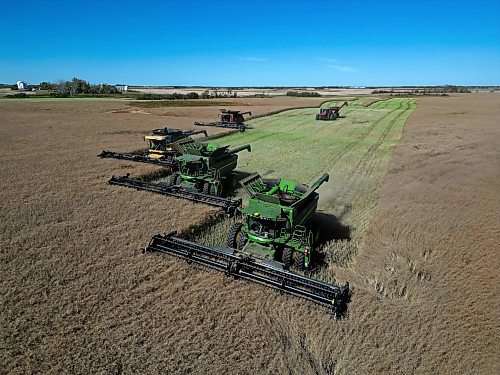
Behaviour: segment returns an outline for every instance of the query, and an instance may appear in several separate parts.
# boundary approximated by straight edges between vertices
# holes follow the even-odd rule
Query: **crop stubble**
[[[498,94],[474,94],[440,98],[420,98],[392,160],[384,184],[376,190],[381,197],[368,228],[360,226],[365,239],[349,268],[335,267],[338,278],[351,280],[355,292],[347,320],[334,322],[322,309],[259,287],[198,270],[170,258],[141,254],[140,248],[153,233],[177,229],[185,231],[193,224],[200,224],[215,210],[172,199],[107,186],[103,183],[111,173],[155,171],[150,167],[96,159],[94,155],[103,148],[127,150],[141,148],[143,131],[169,123],[187,128],[197,110],[178,109],[185,117],[154,116],[108,113],[121,105],[97,102],[74,105],[57,103],[0,105],[0,137],[2,157],[1,242],[0,366],[5,372],[82,373],[96,372],[243,373],[257,372],[302,373],[494,373],[498,356],[498,255],[498,161]],[[386,156],[402,125],[399,118],[380,144],[385,128],[373,128],[355,154],[337,157],[355,135],[338,133],[338,144],[331,156],[336,163],[330,172],[343,201],[334,203],[337,191],[321,205],[332,212],[358,198],[341,183],[378,185],[369,180],[367,170],[385,170],[386,166],[368,153]],[[348,120],[348,116],[333,123],[320,123],[314,132],[326,132]],[[310,158],[313,144],[292,149],[293,155]],[[290,117],[288,129],[299,132],[304,124],[299,116]],[[255,169],[270,175],[284,169],[279,159],[267,170]],[[310,181],[317,171],[297,171],[299,180]],[[341,175],[348,165],[357,166],[351,174]],[[361,128],[374,123],[359,117]],[[293,142],[295,135],[283,133],[283,139]],[[253,156],[274,151],[256,151]],[[254,161],[246,159],[245,170]]]

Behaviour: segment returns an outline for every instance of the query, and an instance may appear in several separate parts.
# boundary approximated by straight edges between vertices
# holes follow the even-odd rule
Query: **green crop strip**
[[[330,181],[319,188],[320,198],[318,214],[320,230],[324,235],[320,250],[324,254],[327,265],[347,266],[358,251],[378,203],[380,190],[394,150],[399,141],[407,118],[416,107],[415,100],[410,98],[397,98],[385,99],[372,97],[352,99],[342,110],[340,118],[334,121],[315,121],[319,108],[294,109],[246,121],[248,130],[242,133],[235,132],[216,140],[221,144],[235,146],[251,143],[252,151],[239,153],[238,170],[247,173],[257,172],[265,178],[286,177],[309,185],[324,172],[330,173]],[[225,219],[214,223],[189,239],[214,246],[225,244],[228,229],[234,219]],[[335,275],[330,268],[324,267],[314,271],[313,276],[328,282],[335,282]],[[323,107],[342,105],[343,101],[337,100],[323,103]],[[241,188],[235,195],[245,198]]]
[[[309,184],[324,172],[330,173],[330,181],[320,188],[320,212],[337,217],[342,224],[349,227],[351,231],[349,244],[339,245],[339,241],[328,244],[325,249],[331,248],[334,253],[326,256],[334,256],[333,262],[343,265],[349,263],[364,235],[378,202],[380,188],[387,170],[389,161],[399,140],[407,118],[416,106],[414,99],[398,98],[377,101],[361,98],[350,101],[349,106],[342,109],[340,118],[334,121],[316,121],[315,116],[319,108],[296,109],[269,116],[247,121],[248,131],[241,133],[234,133],[218,140],[219,143],[235,146],[248,143],[252,145],[252,153],[239,153],[238,169],[247,172],[258,172],[264,177],[285,177]],[[324,106],[339,105],[344,101],[333,101],[322,104]]]

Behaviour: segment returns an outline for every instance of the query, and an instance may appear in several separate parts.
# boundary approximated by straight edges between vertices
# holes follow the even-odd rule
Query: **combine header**
[[[320,108],[320,113],[316,115],[316,120],[336,120],[339,116],[340,111],[344,106],[348,106],[348,102],[346,100],[340,107],[336,107]]]
[[[151,135],[144,137],[148,147],[147,151],[142,154],[121,153],[110,151],[103,151],[98,156],[102,158],[112,158],[130,161],[154,164],[166,167],[174,167],[173,157],[180,155],[180,151],[178,147],[176,147],[177,142],[185,140],[191,140],[191,135],[204,134],[207,138],[207,134],[206,130],[188,131],[182,131],[178,129],[161,128],[153,130]]]
[[[175,232],[167,235],[154,235],[144,252],[159,252],[169,254],[185,260],[189,263],[194,262],[222,272],[237,279],[242,279],[258,283],[273,288],[281,292],[297,296],[331,308],[336,318],[341,316],[346,312],[351,293],[347,282],[342,286],[332,285],[285,270],[281,265],[266,259],[258,259],[236,249],[223,247],[216,248],[202,245],[176,237]]]
[[[236,199],[224,198],[198,192],[194,190],[185,189],[164,183],[154,183],[131,178],[130,178],[128,174],[125,176],[118,177],[112,176],[108,183],[112,185],[124,186],[138,190],[143,190],[158,194],[191,200],[194,202],[207,204],[213,206],[222,208],[228,216],[232,216],[236,213],[237,208],[241,206],[241,199]]]
[[[199,126],[209,126],[226,128],[238,130],[242,132],[246,130],[244,123],[245,120],[244,115],[248,114],[251,116],[251,111],[245,112],[236,111],[232,110],[220,109],[220,114],[218,115],[221,121],[215,122],[197,122],[199,121],[194,122],[194,125]]]

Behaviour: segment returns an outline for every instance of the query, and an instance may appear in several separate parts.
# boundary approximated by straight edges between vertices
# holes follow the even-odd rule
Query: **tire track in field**
[[[380,136],[374,144],[370,146],[356,165],[343,185],[338,195],[337,200],[343,202],[348,201],[353,205],[357,206],[357,203],[367,198],[367,194],[355,186],[366,186],[365,180],[374,175],[373,171],[375,170],[376,166],[380,164],[381,160],[377,155],[379,148],[386,140],[397,122],[410,110],[411,105],[411,100],[401,101],[401,107],[405,106],[387,125]],[[362,231],[368,223],[371,211],[377,204],[372,204],[357,213],[354,218],[358,225],[358,230]]]
[[[409,101],[402,101],[397,109],[402,111],[390,121],[384,129],[380,136],[368,149],[363,155],[359,161],[353,169],[341,191],[342,194],[348,187],[353,184],[348,183],[357,176],[364,174],[365,176],[372,173],[373,167],[373,161],[377,162],[379,160],[374,156],[380,147],[385,141],[387,137],[398,120],[410,109],[410,105]],[[406,108],[401,108],[404,104]]]
[[[324,164],[324,168],[330,169],[344,157],[370,134],[377,125],[378,125],[385,119],[395,112],[401,109],[402,105],[402,101],[400,101],[397,108],[394,109],[384,115],[375,121],[373,123],[361,136],[352,142],[347,145],[341,150],[335,154],[334,154],[333,158],[328,159]]]

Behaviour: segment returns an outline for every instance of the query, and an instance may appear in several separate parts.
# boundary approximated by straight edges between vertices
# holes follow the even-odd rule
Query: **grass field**
[[[286,177],[310,184],[323,173],[328,172],[331,180],[320,188],[319,222],[321,226],[329,260],[343,266],[348,264],[362,240],[378,201],[379,192],[394,149],[399,140],[406,120],[415,107],[414,99],[392,99],[377,101],[364,99],[355,99],[342,110],[340,119],[333,121],[315,121],[316,108],[289,110],[278,114],[247,121],[248,131],[241,133],[234,133],[218,140],[219,143],[235,146],[247,143],[252,145],[252,153],[243,152],[239,154],[238,170],[250,173],[257,171],[264,177]],[[212,244],[224,241],[226,223],[222,223],[221,230],[215,230],[211,226],[209,235],[203,234],[203,241]],[[338,105],[342,102],[325,102],[323,106]],[[332,274],[322,272],[318,277],[329,278]]]

